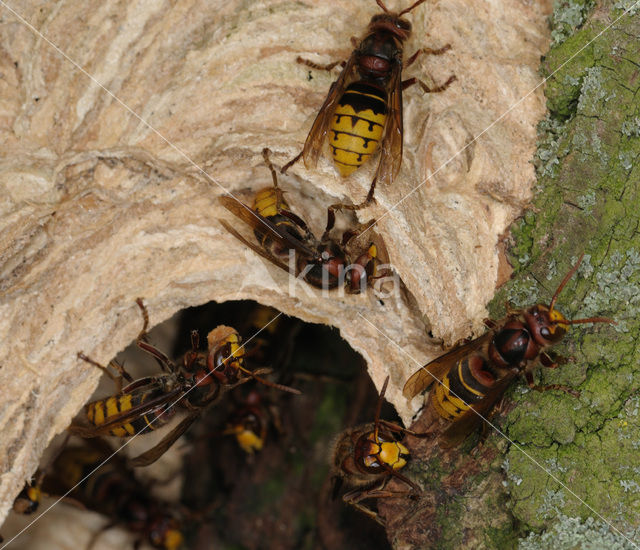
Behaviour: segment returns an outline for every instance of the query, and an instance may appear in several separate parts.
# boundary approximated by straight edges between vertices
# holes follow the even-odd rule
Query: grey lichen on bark
[[[447,55],[421,57],[407,73],[440,83],[454,73],[459,80],[444,93],[426,96],[416,88],[405,92],[405,157],[401,174],[392,187],[377,189],[377,204],[361,214],[363,221],[395,208],[378,223],[396,271],[404,282],[398,294],[380,301],[372,292],[359,296],[327,296],[298,285],[292,295],[287,276],[246,249],[223,230],[217,219],[226,215],[215,199],[226,187],[248,202],[253,192],[271,183],[259,153],[266,145],[274,151],[273,160],[280,165],[300,150],[311,122],[336,75],[311,71],[294,62],[297,54],[324,63],[349,56],[351,34],[360,34],[378,8],[372,0],[316,2],[157,2],[122,3],[30,2],[12,6],[41,36],[3,6],[0,12],[0,139],[2,143],[0,220],[1,368],[0,516],[4,516],[52,436],[64,429],[94,390],[100,373],[77,360],[80,349],[105,363],[134,338],[140,327],[135,297],[145,297],[154,325],[182,308],[215,300],[252,298],[308,321],[333,324],[365,358],[376,385],[391,374],[387,396],[407,421],[421,404],[400,398],[402,384],[419,363],[435,357],[442,349],[425,337],[428,330],[448,344],[478,328],[498,278],[500,236],[530,199],[534,172],[528,161],[534,151],[535,125],[544,111],[540,90],[515,103],[535,86],[538,59],[548,43],[546,3],[501,1],[480,5],[454,0],[426,3],[407,16],[415,29],[406,51],[452,44]],[[359,201],[364,197],[373,173],[370,165],[344,182],[325,158],[314,172],[298,165],[280,182],[295,209],[318,234],[323,226],[326,206],[337,199]]]
[[[638,93],[640,86],[640,57],[637,46],[640,35],[639,8],[623,14],[632,2],[601,2],[590,14],[587,22],[570,37],[553,48],[543,63],[543,70],[550,78],[547,93],[550,114],[543,126],[543,141],[538,151],[539,193],[536,216],[526,218],[514,234],[518,246],[515,254],[522,273],[526,270],[541,283],[540,299],[548,299],[549,291],[567,268],[583,251],[586,255],[575,282],[563,294],[558,303],[570,317],[606,315],[615,318],[617,326],[576,326],[558,351],[571,359],[562,369],[541,374],[544,383],[570,383],[581,392],[580,398],[532,392],[516,397],[518,405],[507,419],[508,433],[566,486],[559,486],[515,448],[508,450],[508,478],[514,515],[528,527],[553,529],[558,515],[608,525],[621,547],[632,547],[625,535],[638,545],[640,476],[637,466],[640,425],[638,395],[640,380],[638,304],[640,297],[640,240],[638,236],[640,177],[640,143]],[[505,291],[502,296],[514,296],[527,284],[524,276]],[[552,73],[568,60],[562,70]]]

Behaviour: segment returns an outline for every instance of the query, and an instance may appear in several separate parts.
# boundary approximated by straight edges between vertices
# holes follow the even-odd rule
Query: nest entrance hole
[[[384,529],[372,520],[333,497],[333,476],[330,464],[334,442],[341,431],[361,423],[372,421],[378,394],[367,373],[365,361],[340,336],[337,330],[328,326],[306,323],[250,300],[208,304],[183,310],[164,322],[150,328],[147,340],[177,362],[191,348],[191,332],[198,329],[202,349],[206,344],[206,334],[217,325],[223,324],[235,327],[247,343],[247,367],[253,370],[263,367],[274,368],[269,380],[301,389],[302,395],[289,394],[252,381],[237,388],[206,409],[190,429],[159,462],[148,468],[136,469],[135,475],[153,486],[153,494],[195,514],[185,523],[186,547],[196,549],[241,547],[248,550],[263,548],[266,540],[273,548],[390,549]],[[252,455],[244,451],[233,436],[224,433],[230,420],[252,390],[260,392],[267,421],[267,431],[263,448]],[[134,341],[114,358],[135,378],[159,374],[159,367],[155,360],[137,347]],[[138,437],[129,455],[144,451],[174,425],[173,421],[155,433]],[[74,522],[83,523],[83,511],[63,502],[49,519],[59,526],[66,507]],[[104,375],[91,400],[104,398],[115,393],[114,383]],[[22,547],[19,539],[11,546],[16,549],[37,547],[39,537],[35,532]],[[393,407],[385,402],[382,417],[398,422]],[[51,533],[47,518],[42,518],[37,532]],[[95,545],[95,550],[111,548],[108,537]],[[95,515],[87,510],[87,524],[95,528]],[[115,449],[124,440],[107,438]],[[153,484],[156,480],[174,478],[170,484]],[[149,312],[153,324],[153,310]]]

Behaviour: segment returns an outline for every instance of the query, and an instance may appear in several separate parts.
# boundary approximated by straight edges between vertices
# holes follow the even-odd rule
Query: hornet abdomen
[[[334,113],[330,128],[329,140],[333,158],[342,176],[346,177],[354,171],[376,152],[383,133],[384,126],[387,118],[387,95],[384,89],[363,81],[358,81],[349,85],[345,91]]]
[[[109,421],[112,417],[126,412],[132,408],[143,404],[148,400],[162,395],[162,390],[158,388],[115,396],[89,403],[86,407],[87,420],[93,425],[98,427]],[[109,430],[109,434],[118,437],[129,437],[144,431],[156,429],[166,424],[172,416],[172,410],[166,410],[168,405],[166,404],[158,408],[113,428]]]
[[[454,420],[461,416],[475,403],[483,399],[497,378],[488,370],[489,364],[480,354],[462,358],[457,364],[456,367],[452,369],[442,378],[442,382],[435,385],[432,401],[433,407],[440,416],[448,420]]]

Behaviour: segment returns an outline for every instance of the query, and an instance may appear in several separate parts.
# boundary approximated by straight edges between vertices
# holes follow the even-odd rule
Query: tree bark
[[[505,300],[517,307],[549,302],[558,284],[583,252],[585,256],[579,270],[560,295],[556,307],[570,319],[598,316],[614,317],[617,325],[575,325],[554,351],[569,360],[555,370],[540,368],[539,384],[565,384],[581,393],[578,398],[559,391],[530,392],[523,380],[512,385],[500,416],[492,418],[505,435],[494,433],[471,453],[478,437],[471,438],[454,453],[433,448],[431,443],[413,444],[418,459],[412,470],[427,490],[421,502],[389,511],[394,548],[518,548],[530,550],[589,547],[635,548],[640,542],[640,473],[638,466],[640,434],[639,396],[640,371],[638,306],[640,302],[640,162],[640,110],[638,100],[640,81],[640,10],[622,13],[633,2],[587,2],[580,7],[575,3],[559,3],[553,17],[553,47],[543,60],[543,73],[548,79],[546,93],[549,113],[539,126],[539,144],[535,159],[538,181],[532,208],[512,227],[509,251],[515,277],[500,289],[489,308],[493,318],[503,317]]]

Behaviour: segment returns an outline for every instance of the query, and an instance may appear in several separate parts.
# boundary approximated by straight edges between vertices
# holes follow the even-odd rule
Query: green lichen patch
[[[623,122],[621,129],[622,134],[627,137],[640,137],[640,117],[636,116],[632,116]]]
[[[638,448],[640,444],[640,426],[638,422],[638,397],[632,397],[624,406],[616,417],[606,420],[598,430],[576,432],[570,444],[555,443],[543,448],[525,445],[508,455],[507,479],[512,498],[514,515],[531,518],[528,527],[539,528],[547,526],[557,513],[588,517],[601,514],[615,525],[636,527],[640,511],[640,469],[637,465]]]
[[[541,393],[529,390],[523,382],[515,383],[507,396],[516,405],[501,424],[512,441],[505,459],[506,483],[514,519],[526,530],[547,530],[522,540],[519,548],[626,548],[628,543],[607,525],[607,521],[624,533],[633,533],[640,525],[640,419],[638,394],[640,390],[640,251],[640,67],[640,18],[627,15],[596,39],[597,34],[632,4],[627,2],[610,2],[599,6],[591,22],[580,19],[592,5],[564,2],[564,16],[555,19],[558,40],[543,62],[543,72],[549,77],[547,92],[549,117],[539,125],[539,146],[535,161],[539,181],[534,206],[513,228],[512,264],[516,267],[514,280],[500,290],[489,309],[494,316],[504,315],[503,302],[508,299],[520,308],[539,302],[548,304],[559,282],[582,253],[586,253],[579,270],[560,295],[556,307],[570,319],[604,315],[613,318],[618,324],[576,325],[553,351],[567,359],[555,370],[540,368],[536,376],[539,384],[564,384],[581,393],[578,397],[556,390]],[[569,37],[567,29],[577,29]]]
[[[574,440],[577,427],[573,418],[575,403],[568,399],[560,392],[545,392],[530,396],[526,393],[519,401],[518,405],[509,416],[508,434],[511,439],[517,442],[523,442],[540,447],[549,447],[553,442],[568,443]]]
[[[597,34],[598,30],[588,28],[576,33],[550,52],[546,57],[542,67],[543,75],[548,78],[546,92],[548,108],[551,116],[559,120],[565,120],[575,114],[583,82],[587,69],[594,67],[595,61],[594,43],[589,44]]]

